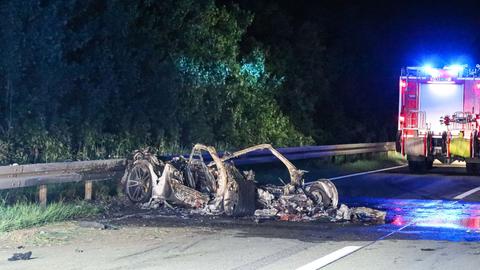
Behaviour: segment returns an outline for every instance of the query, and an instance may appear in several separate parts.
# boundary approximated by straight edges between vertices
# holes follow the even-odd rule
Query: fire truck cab
[[[447,164],[457,160],[465,161],[468,174],[480,174],[480,146],[479,142],[480,106],[480,64],[473,68],[467,66],[453,65],[442,68],[435,68],[430,66],[418,67],[408,67],[402,69],[399,81],[399,104],[398,129],[396,143],[396,150],[407,157],[409,167],[412,172],[424,172],[431,168],[435,159]]]

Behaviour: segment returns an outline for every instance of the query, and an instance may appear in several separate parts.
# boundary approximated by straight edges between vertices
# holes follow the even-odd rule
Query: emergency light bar
[[[446,66],[442,69],[440,69],[434,68],[429,65],[425,65],[427,66],[422,67],[422,71],[433,78],[443,77],[444,78],[459,77],[463,73],[465,66],[460,65],[456,65]]]
[[[408,67],[402,70],[402,76],[428,77],[433,79],[433,81],[449,81],[448,78],[467,77],[480,77],[480,66],[478,65],[474,68],[468,68],[468,65],[453,64],[442,68],[436,68],[429,64],[419,67]]]

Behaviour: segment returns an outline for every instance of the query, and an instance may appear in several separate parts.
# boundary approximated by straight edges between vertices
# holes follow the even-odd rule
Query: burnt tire
[[[320,203],[321,202],[324,207],[328,207],[332,204],[332,200],[331,200],[323,189],[318,187],[313,187],[310,189],[310,193],[316,203]]]
[[[427,166],[427,162],[425,161],[409,160],[408,163],[409,170],[411,173],[415,173],[420,174],[426,173],[428,167]]]
[[[146,202],[151,198],[152,194],[152,181],[150,173],[148,166],[145,162],[140,162],[135,164],[129,172],[126,178],[125,185],[125,193],[129,200],[135,203],[142,203]]]

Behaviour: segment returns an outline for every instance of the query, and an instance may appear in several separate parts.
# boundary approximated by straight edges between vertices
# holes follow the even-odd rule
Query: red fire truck
[[[468,173],[480,174],[480,143],[479,139],[480,115],[480,64],[473,68],[467,66],[453,65],[442,68],[435,68],[430,66],[418,67],[409,67],[402,69],[399,81],[399,106],[398,129],[396,144],[396,150],[406,156],[410,170],[414,172],[424,172],[431,168],[435,159],[447,164],[457,160],[465,161]]]

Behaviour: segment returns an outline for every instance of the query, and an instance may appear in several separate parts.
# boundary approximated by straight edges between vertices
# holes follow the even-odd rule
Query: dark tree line
[[[324,14],[305,14],[305,10],[293,10],[275,1],[151,0],[49,0],[23,1],[5,0],[0,3],[0,121],[0,162],[43,162],[56,160],[105,158],[124,155],[138,147],[150,145],[166,151],[200,142],[230,148],[266,142],[279,146],[385,140],[395,131],[391,106],[395,101],[395,93],[377,95],[378,88],[365,79],[369,61],[363,61],[364,49],[375,50],[364,44],[357,27],[373,27],[371,25],[351,27],[344,14],[329,13],[327,6]],[[374,105],[384,98],[390,99],[386,105]]]
[[[255,13],[255,18],[243,43],[247,48],[253,44],[260,44],[267,54],[267,66],[271,72],[285,76],[285,81],[276,97],[282,109],[302,133],[313,138],[318,143],[341,143],[383,141],[391,139],[396,127],[395,116],[397,108],[397,87],[398,73],[402,64],[398,63],[392,64],[395,53],[386,51],[387,44],[380,43],[388,38],[382,35],[396,34],[390,26],[390,20],[396,20],[390,8],[385,8],[385,4],[353,1],[277,1],[233,0],[243,8]],[[381,14],[389,14],[393,17],[388,20]],[[233,1],[222,1],[228,3]]]

